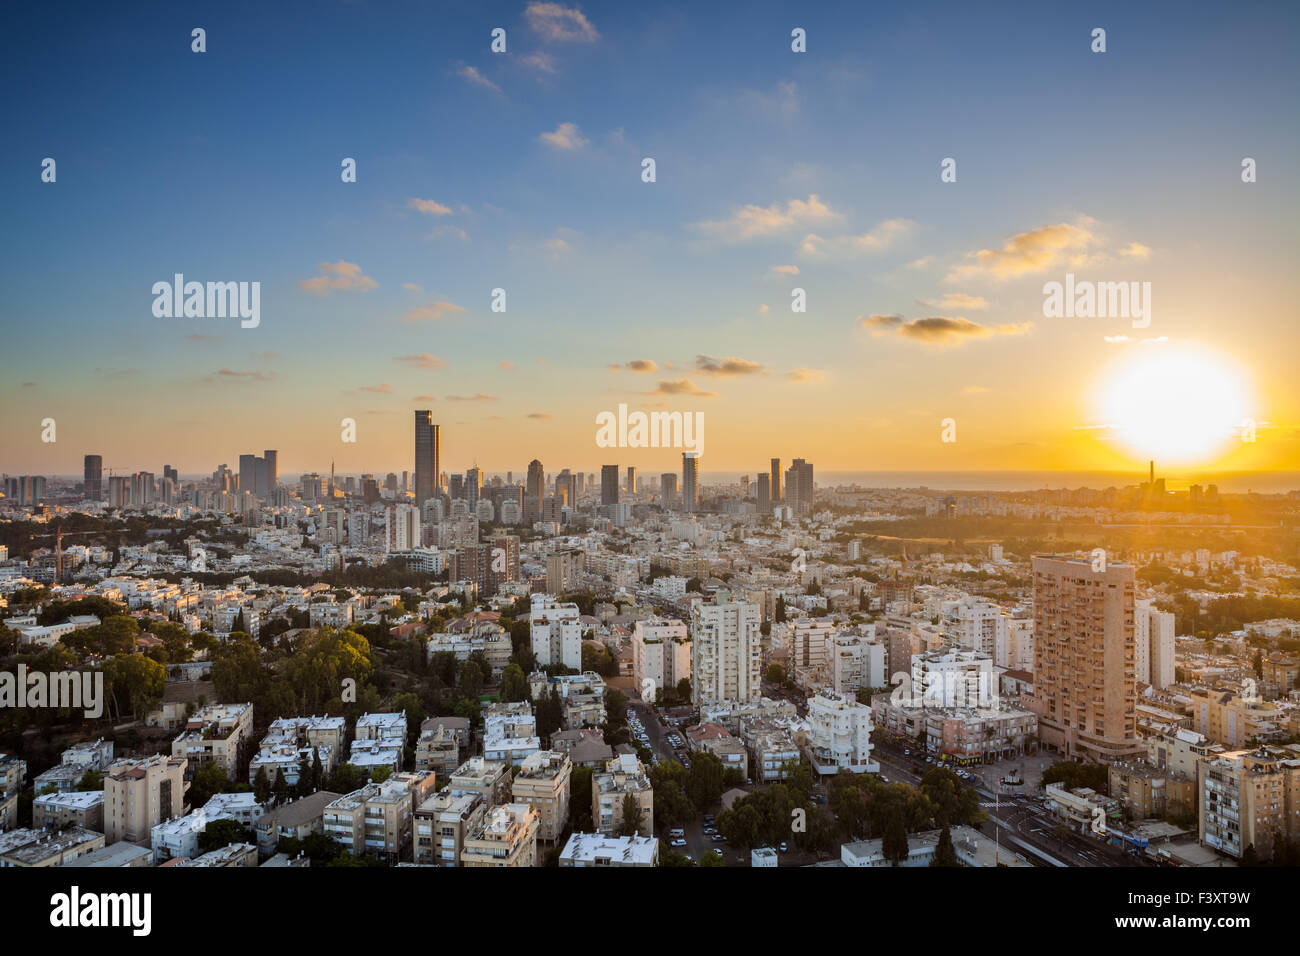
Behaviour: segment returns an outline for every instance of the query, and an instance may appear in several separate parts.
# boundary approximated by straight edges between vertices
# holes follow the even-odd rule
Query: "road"
[[[1033,798],[1034,794],[1003,793],[999,796],[981,784],[967,784],[979,794],[981,806],[991,819],[983,828],[992,837],[991,828],[1000,824],[1003,831],[1012,833],[1021,840],[1069,866],[1086,867],[1128,867],[1144,865],[1139,859],[1121,849],[1072,833],[1060,834],[1055,822]],[[882,773],[891,782],[902,782],[918,785],[920,777],[910,769],[917,757],[905,755],[902,748],[886,743],[874,747],[873,756],[880,764]]]

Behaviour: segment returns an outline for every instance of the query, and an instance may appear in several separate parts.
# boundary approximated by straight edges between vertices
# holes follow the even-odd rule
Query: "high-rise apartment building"
[[[278,459],[278,450],[264,450],[265,468],[265,487],[263,496],[268,498],[272,496],[279,484]]]
[[[434,496],[439,485],[440,467],[440,445],[439,426],[431,422],[431,410],[415,410],[415,504],[420,506],[428,499]]]
[[[729,601],[726,592],[720,591],[715,604],[696,603],[691,609],[691,678],[692,700],[696,707],[721,701],[754,702],[761,697],[761,614],[757,604]]]
[[[97,501],[102,499],[103,486],[102,481],[102,457],[98,455],[85,455],[84,460],[84,488],[83,495],[87,500]]]
[[[1134,628],[1134,570],[1131,564],[1106,563],[1101,555],[1095,561],[1036,555],[1032,560],[1034,579],[1035,693],[1042,742],[1071,758],[1082,757],[1096,761],[1145,752],[1136,734],[1136,705]]]
[[[813,465],[802,459],[795,459],[786,473],[785,501],[796,517],[810,515],[813,510],[814,490]]]
[[[626,478],[625,489],[629,495],[635,495],[637,492],[637,474],[635,466],[628,466],[626,470]]]
[[[782,498],[781,458],[772,458],[770,462],[770,485],[769,490],[772,502],[780,502]]]
[[[602,465],[601,474],[601,505],[617,504],[619,500],[619,485],[618,464]]]
[[[677,507],[678,487],[678,476],[674,473],[663,473],[661,476],[661,494],[662,504],[665,509],[671,509]]]
[[[698,485],[698,467],[699,457],[696,453],[685,452],[682,457],[682,512],[693,513],[697,507]]]
[[[769,474],[758,474],[757,479],[757,489],[756,493],[757,505],[757,510],[760,515],[771,517],[772,500],[771,493],[771,482]]]
[[[1156,608],[1151,600],[1135,600],[1134,626],[1135,642],[1135,677],[1138,682],[1147,683],[1159,689],[1169,686],[1175,679],[1175,620],[1173,612],[1163,612]]]
[[[539,520],[545,486],[545,475],[542,463],[535,458],[529,463],[525,487],[525,494],[523,511],[525,524],[530,526]]]
[[[152,827],[182,815],[184,808],[184,776],[188,761],[183,757],[171,757],[159,754],[143,759],[124,759],[114,762],[104,773],[104,811],[105,843],[112,844],[120,841],[149,846]]]

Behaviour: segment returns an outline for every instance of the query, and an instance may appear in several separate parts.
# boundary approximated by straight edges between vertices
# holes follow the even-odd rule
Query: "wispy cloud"
[[[787,377],[790,382],[798,384],[819,384],[825,382],[827,378],[827,373],[823,370],[808,368],[796,368],[787,373]]]
[[[786,276],[794,276],[800,273],[798,265],[776,265],[770,267],[771,272],[777,275]]]
[[[579,127],[574,122],[561,122],[554,131],[540,133],[539,140],[548,145],[560,150],[571,151],[579,149],[589,143],[588,139],[584,137]]]
[[[466,311],[465,308],[449,301],[441,300],[425,305],[409,309],[403,316],[404,322],[415,322],[440,320],[448,315]]]
[[[567,7],[559,3],[533,1],[525,9],[525,18],[532,29],[545,40],[557,42],[576,42],[591,43],[599,39],[600,35],[585,15],[579,9]]]
[[[482,74],[477,68],[471,65],[467,65],[458,70],[456,74],[473,84],[497,93],[501,93],[501,88],[495,83]]]
[[[546,74],[553,74],[558,73],[553,56],[541,51],[520,57],[519,63],[527,68]]]
[[[609,367],[614,370],[627,370],[639,373],[651,373],[657,371],[659,367],[655,361],[648,359],[633,359],[621,365],[614,363]]]
[[[551,413],[541,412],[533,412],[526,415],[526,417],[530,419],[545,420],[551,419],[554,417]]]
[[[707,236],[729,243],[734,243],[780,235],[793,229],[840,221],[844,217],[835,211],[816,194],[811,194],[807,200],[793,199],[784,204],[778,203],[766,207],[750,204],[735,209],[727,219],[694,223],[692,227]]]
[[[427,353],[419,353],[398,357],[397,361],[404,364],[430,370],[437,370],[447,367],[448,362],[440,357]]]
[[[472,402],[499,401],[498,396],[496,396],[480,392],[469,396],[459,395],[447,395],[447,401],[454,402]]]
[[[981,297],[959,293],[948,293],[937,299],[927,300],[917,300],[919,304],[942,310],[971,310],[982,311],[990,308],[987,300]]]
[[[1059,223],[1041,227],[1017,234],[1009,239],[998,249],[981,249],[967,254],[965,262],[953,267],[948,276],[949,280],[984,278],[1003,280],[1040,272],[1059,266],[1080,263],[1080,257],[1099,240],[1095,233],[1095,221],[1083,215],[1074,223]]]
[[[676,380],[664,380],[659,382],[657,386],[650,394],[674,395],[689,395],[697,397],[717,397],[717,393],[701,389],[687,378]]]
[[[269,381],[275,379],[275,373],[270,371],[249,370],[245,371],[231,369],[227,367],[216,371],[209,379],[210,381],[229,382],[254,381]]]
[[[341,260],[335,263],[323,262],[318,265],[322,275],[298,282],[299,287],[307,293],[318,296],[327,296],[336,291],[367,292],[377,287],[379,283],[362,273],[361,268],[358,264]]]
[[[716,358],[702,354],[697,356],[695,366],[696,370],[704,374],[720,376],[737,376],[764,373],[764,367],[759,363],[736,357]]]
[[[800,254],[817,258],[823,256],[841,257],[882,252],[907,235],[914,229],[915,223],[902,217],[881,222],[871,230],[859,235],[845,235],[826,238],[814,233],[807,234],[800,245]]]
[[[451,208],[434,200],[412,197],[407,200],[407,206],[422,213],[435,216],[442,216],[452,214]]]
[[[980,325],[963,317],[948,317],[944,316],[920,318],[908,321],[899,315],[874,314],[869,316],[859,317],[856,324],[876,337],[894,335],[924,344],[941,346],[958,345],[970,340],[1001,336],[1016,336],[1026,334],[1034,328],[1033,322],[1015,324],[1008,323],[995,326]]]

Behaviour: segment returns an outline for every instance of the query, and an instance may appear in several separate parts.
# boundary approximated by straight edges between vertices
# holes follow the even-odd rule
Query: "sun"
[[[1107,426],[1110,436],[1138,459],[1155,459],[1167,464],[1204,465],[1213,461],[1234,440],[1238,440],[1251,417],[1249,389],[1229,358],[1201,348],[1154,345],[1110,368],[1099,381],[1093,403],[1098,417]]]

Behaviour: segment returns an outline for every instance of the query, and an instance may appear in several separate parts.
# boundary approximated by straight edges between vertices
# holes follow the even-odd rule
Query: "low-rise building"
[[[604,772],[594,774],[592,781],[592,819],[597,832],[608,835],[616,834],[624,823],[624,805],[627,797],[631,797],[640,812],[636,833],[650,837],[653,833],[653,789],[644,767],[634,754],[624,754],[611,759],[606,765]]]
[[[487,807],[481,792],[452,792],[448,789],[435,794],[424,802],[415,810],[413,860],[416,864],[449,867],[459,866],[466,835],[481,822]]]
[[[573,833],[566,842],[559,858],[559,866],[564,867],[653,867],[659,864],[659,842],[656,838],[636,835],[628,836],[616,836],[598,833]]]
[[[103,834],[74,826],[63,830],[45,829],[24,829],[9,831],[0,835],[0,868],[56,867],[71,864],[84,856],[101,849],[105,846],[105,838]]]
[[[253,826],[260,852],[264,857],[272,854],[281,839],[303,839],[314,833],[322,833],[325,808],[343,795],[325,790],[283,805],[261,816]]]
[[[572,765],[567,754],[557,751],[540,751],[525,758],[512,781],[512,802],[527,804],[538,812],[538,839],[554,844],[568,825]]]
[[[74,792],[44,794],[35,798],[32,807],[32,823],[35,828],[58,828],[69,825],[100,833],[104,831],[104,791]]]
[[[172,742],[172,757],[187,759],[191,774],[202,764],[214,763],[232,780],[240,766],[245,750],[251,743],[253,724],[253,705],[249,703],[207,705],[187,719],[184,732]]]
[[[422,772],[396,774],[383,782],[369,784],[326,805],[323,816],[323,832],[357,856],[369,854],[391,863],[407,859],[413,847],[412,824],[416,801],[423,802],[433,791],[434,775]]]
[[[870,706],[859,703],[853,698],[832,693],[814,695],[808,702],[808,718],[810,726],[806,751],[817,773],[824,775],[833,775],[843,768],[855,773],[877,772],[880,766],[871,759],[872,744],[870,738],[873,729]]]
[[[461,853],[461,865],[467,867],[532,867],[536,865],[538,814],[530,805],[518,803],[510,803],[490,809],[478,824],[470,828],[466,835]]]

